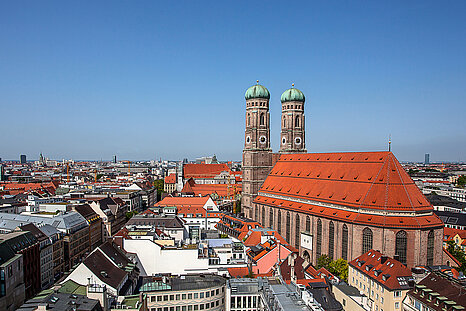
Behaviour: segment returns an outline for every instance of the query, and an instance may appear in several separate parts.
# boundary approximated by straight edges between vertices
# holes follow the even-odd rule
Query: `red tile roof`
[[[176,206],[177,208],[184,207],[204,207],[210,197],[206,196],[207,197],[166,197],[162,200],[156,203],[155,206],[158,207],[171,207]]]
[[[433,212],[433,208],[391,152],[350,152],[346,153],[323,153],[282,155],[263,184],[255,201],[257,203],[342,220],[349,222],[399,228],[412,227],[432,227],[443,226],[442,222]],[[376,214],[372,211],[402,213],[395,216],[393,215]],[[282,196],[283,200],[274,198],[268,195],[277,195]],[[296,202],[300,199],[308,200],[308,203]],[[399,217],[404,215],[408,217]]]
[[[349,262],[348,265],[374,280],[383,285],[390,290],[394,290],[403,288],[407,288],[408,283],[404,284],[399,280],[412,277],[412,271],[398,261],[384,255],[378,251],[371,250]]]
[[[242,186],[239,184],[197,184],[191,177],[185,184],[180,193],[193,194],[196,196],[202,195],[203,196],[207,195],[216,194],[220,197],[225,198],[229,197],[233,197],[234,193],[241,193]]]
[[[164,182],[164,183],[169,184],[174,184],[176,183],[176,179],[177,177],[175,173],[171,173],[171,174],[165,177]]]
[[[223,164],[187,164],[183,165],[183,175],[185,179],[192,178],[200,178],[198,179],[207,178],[212,178],[216,176],[225,171],[231,173],[230,168],[226,164],[222,163]]]

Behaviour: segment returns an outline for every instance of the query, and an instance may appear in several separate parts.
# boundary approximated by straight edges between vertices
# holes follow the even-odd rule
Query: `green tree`
[[[447,241],[447,250],[453,257],[459,261],[460,265],[459,270],[463,272],[464,273],[466,273],[466,258],[465,254],[461,248],[452,240]]]
[[[347,281],[348,275],[348,262],[341,258],[331,262],[329,266],[329,271],[333,274],[337,275],[342,279],[346,281]]]
[[[157,200],[158,202],[161,198],[162,193],[164,193],[164,180],[162,179],[158,179],[153,182],[153,183],[155,187],[157,190]]]
[[[465,187],[466,183],[466,175],[462,175],[461,177],[460,175],[457,181],[457,185],[460,187]]]
[[[328,255],[322,254],[317,260],[317,269],[324,268],[328,269],[332,261]]]
[[[135,211],[130,211],[126,213],[126,220],[127,220],[131,219],[134,215],[138,214],[138,212],[134,210]]]

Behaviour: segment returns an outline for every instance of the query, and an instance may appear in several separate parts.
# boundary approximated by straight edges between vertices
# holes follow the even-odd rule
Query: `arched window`
[[[316,242],[316,258],[318,259],[321,255],[322,236],[322,223],[320,219],[318,219],[317,222]]]
[[[396,235],[395,255],[397,255],[399,260],[402,264],[406,265],[407,245],[407,235],[406,231],[399,231]]]
[[[428,266],[432,266],[433,265],[434,257],[434,232],[435,231],[431,230],[428,235],[427,244],[427,264]]]
[[[264,113],[261,113],[260,116],[260,125],[264,125],[265,124],[265,120]]]
[[[287,117],[283,116],[283,126],[285,129],[286,125],[286,118]]]
[[[347,260],[348,256],[348,228],[346,224],[344,224],[342,230],[342,258],[345,260]]]
[[[299,249],[300,241],[300,219],[299,214],[296,214],[295,225],[295,246],[298,250]]]
[[[333,261],[334,255],[334,224],[332,220],[329,224],[329,246],[328,255]]]
[[[286,238],[285,238],[289,245],[290,244],[291,246],[290,233],[290,229],[291,225],[290,222],[290,214],[291,213],[287,212],[286,217]]]
[[[274,226],[273,225],[273,208],[270,208],[269,215],[269,226],[272,230]]]
[[[255,208],[255,215],[254,220],[259,221],[259,209],[257,205]]]
[[[277,231],[280,235],[282,234],[281,231],[281,212],[279,209],[277,212]]]
[[[295,121],[295,127],[299,127],[299,116],[296,116]]]
[[[310,226],[311,228],[310,223],[311,225],[310,217],[308,216],[306,216],[306,222],[305,229],[307,233],[310,233],[310,229],[311,231]]]
[[[373,248],[373,235],[372,230],[366,227],[363,231],[363,241],[362,250],[363,254],[367,252]]]
[[[247,125],[250,126],[251,125],[250,118],[250,113],[248,113],[247,116]]]
[[[261,225],[265,227],[265,206],[262,206],[262,216],[261,214],[262,218]]]

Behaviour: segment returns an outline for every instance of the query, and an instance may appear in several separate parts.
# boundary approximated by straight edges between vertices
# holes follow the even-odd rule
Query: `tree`
[[[457,185],[460,187],[465,187],[466,183],[466,175],[462,175],[461,177],[460,175],[457,181]]]
[[[327,256],[329,255],[323,254],[317,260],[317,269],[324,268],[328,269],[332,260]]]
[[[157,200],[158,202],[161,198],[161,194],[164,193],[164,180],[162,179],[158,179],[153,182],[153,183],[155,187],[157,190]]]
[[[466,258],[465,254],[459,246],[453,240],[449,240],[448,242],[447,240],[447,250],[453,257],[459,261],[460,265],[459,270],[463,272],[464,273],[466,273]]]
[[[131,218],[135,215],[139,213],[135,210],[131,211],[130,211],[126,213],[126,220],[132,219]]]
[[[329,272],[338,277],[341,279],[346,281],[348,276],[348,262],[345,260],[341,258],[336,260],[331,260],[329,256],[324,254],[317,259],[317,269],[324,268],[328,270]]]
[[[348,262],[345,260],[341,258],[331,262],[329,266],[329,272],[330,272],[337,275],[342,279],[346,281],[348,277]]]

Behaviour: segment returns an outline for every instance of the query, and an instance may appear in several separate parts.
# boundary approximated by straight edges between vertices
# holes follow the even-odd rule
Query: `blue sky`
[[[356,151],[385,150],[390,133],[393,141],[392,149],[399,160],[423,161],[425,153],[431,153],[431,161],[466,161],[466,36],[466,1],[321,1],[276,1],[1,1],[0,6],[0,73],[1,140],[0,158],[16,159],[23,153],[33,160],[42,152],[49,158],[110,159],[114,153],[121,159],[181,159],[216,154],[220,160],[240,160],[244,141],[245,90],[258,79],[271,93],[272,148],[278,150],[280,123],[280,94],[293,84],[306,94],[306,145],[309,152]]]

